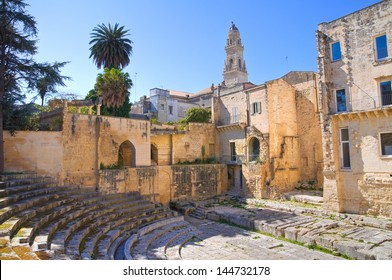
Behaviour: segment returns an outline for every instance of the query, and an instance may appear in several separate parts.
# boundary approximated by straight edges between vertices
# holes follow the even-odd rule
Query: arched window
[[[120,145],[118,153],[118,164],[126,167],[135,167],[136,165],[136,155],[135,148],[131,142],[127,140]]]
[[[255,137],[252,137],[249,142],[249,162],[254,162],[260,159],[260,144],[259,140]]]
[[[229,70],[233,69],[232,68],[233,63],[233,59],[230,59],[229,64]]]
[[[241,60],[240,58],[238,61],[238,65],[240,70],[242,69]]]

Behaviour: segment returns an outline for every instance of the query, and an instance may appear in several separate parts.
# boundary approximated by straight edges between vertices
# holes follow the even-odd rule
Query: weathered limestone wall
[[[172,134],[162,134],[160,135],[151,135],[151,144],[152,148],[156,149],[157,156],[157,160],[156,164],[159,165],[171,165],[172,163],[173,138]]]
[[[296,97],[297,121],[300,150],[301,182],[314,182],[313,186],[322,188],[323,184],[323,161],[322,140],[320,128],[320,120],[318,104],[317,79],[316,74],[312,72],[291,72],[282,78],[292,85],[296,91]]]
[[[219,118],[218,125],[228,125],[234,123],[247,123],[247,98],[246,94],[243,90],[243,85],[231,88],[223,88],[220,95]],[[234,110],[236,110],[236,115],[233,114]]]
[[[328,86],[327,90],[328,104],[328,112],[333,113],[337,113],[336,104],[335,91],[341,89],[345,89],[346,93],[348,110],[364,110],[379,107],[381,106],[381,99],[379,95],[379,81],[391,79],[391,64],[392,59],[390,53],[388,59],[381,61],[376,61],[374,42],[376,36],[386,34],[388,42],[388,53],[392,48],[392,23],[391,19],[392,9],[391,1],[383,1],[364,9],[328,23],[320,23],[318,29],[323,36],[319,35],[318,42],[320,53],[323,57],[324,69],[330,78],[326,80]],[[342,59],[335,62],[331,62],[330,42],[340,41]]]
[[[33,171],[40,174],[49,175],[57,178],[60,176],[62,167],[62,155],[63,151],[62,138],[62,132],[36,131],[17,131],[14,137],[8,131],[4,131],[4,145],[5,167],[5,172],[22,171]]]
[[[296,94],[295,88],[281,78],[273,81],[267,82],[268,106],[269,124],[269,160],[271,171],[271,180],[269,188],[277,188],[279,192],[283,192],[293,190],[300,178],[300,149],[298,135],[298,122],[297,117]]]
[[[133,166],[150,166],[150,127],[149,121],[91,115],[86,115],[66,113],[64,116],[63,133],[63,163],[61,180],[65,183],[79,184],[83,186],[97,186],[98,171],[102,162],[105,166],[117,163],[118,159],[120,145],[125,141],[129,141],[134,148],[135,154],[131,156],[133,157]]]
[[[249,125],[256,129],[262,133],[265,134],[269,132],[268,106],[266,90],[265,85],[254,88],[247,90],[249,101],[248,100],[249,106]],[[260,103],[261,107],[259,112],[255,112],[252,108],[254,103]]]
[[[319,24],[316,35],[318,55],[318,68],[320,75],[318,87],[320,93],[319,102],[322,123],[321,127],[323,147],[324,169],[324,207],[329,210],[344,212],[376,214],[391,216],[391,193],[390,182],[386,179],[391,173],[390,159],[380,157],[380,146],[378,133],[392,131],[390,113],[378,110],[382,105],[382,97],[380,93],[380,82],[392,80],[390,49],[392,51],[392,1],[382,1],[371,6],[333,21]],[[341,169],[339,129],[346,126],[350,132],[350,153],[351,169]],[[389,57],[377,61],[375,50],[375,38],[386,33]],[[346,96],[346,108],[348,112],[355,112],[364,111],[361,113],[337,113],[336,90],[344,89]],[[341,53],[341,60],[331,61],[331,43],[340,41]]]
[[[128,192],[135,191],[155,201],[166,204],[174,200],[202,200],[224,192],[226,191],[227,183],[227,169],[226,165],[218,164],[209,164],[207,165],[181,165],[165,166],[145,167],[129,168],[121,170],[108,170],[100,171],[99,189],[104,192],[109,193]]]
[[[95,116],[91,115],[69,114],[64,114],[62,139],[63,147],[63,165],[61,177],[61,181],[67,184],[77,184],[89,186],[97,186],[96,176],[99,169],[98,154],[99,130],[99,119]]]
[[[336,176],[337,184],[337,197],[324,197],[325,208],[330,209],[336,207],[341,211],[345,212],[375,215],[392,216],[392,158],[380,156],[379,145],[379,131],[392,131],[392,125],[388,116],[380,117],[369,115],[369,118],[365,119],[354,118],[352,119],[346,118],[342,120],[337,117],[333,117],[333,145],[336,161],[336,167],[339,168]],[[340,169],[341,163],[341,158],[339,155],[339,129],[342,127],[348,127],[350,140],[350,148],[351,170],[346,170]]]
[[[215,157],[218,153],[219,145],[216,144],[216,133],[214,124],[210,123],[189,123],[189,131],[184,134],[173,134],[172,137],[173,164],[186,161],[193,161],[197,159],[206,159],[210,157]]]

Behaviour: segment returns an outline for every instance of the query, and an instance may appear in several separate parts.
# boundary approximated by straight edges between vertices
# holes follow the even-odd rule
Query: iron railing
[[[386,94],[382,94],[382,106],[392,105],[392,93],[388,93]]]

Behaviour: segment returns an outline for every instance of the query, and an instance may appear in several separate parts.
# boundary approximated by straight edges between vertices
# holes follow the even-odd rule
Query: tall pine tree
[[[5,101],[16,100],[16,98],[12,98],[13,95],[20,94],[21,87],[26,87],[30,90],[37,89],[37,82],[43,77],[47,77],[59,85],[64,85],[63,81],[69,77],[60,76],[60,69],[64,66],[65,62],[45,63],[37,63],[33,57],[37,53],[36,40],[35,40],[37,33],[36,22],[34,18],[25,11],[28,5],[21,0],[0,0],[0,172],[4,172],[4,154],[3,131],[3,123],[4,117],[3,106]]]

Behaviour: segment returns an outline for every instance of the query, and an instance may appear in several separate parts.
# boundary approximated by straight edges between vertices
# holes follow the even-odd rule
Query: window
[[[255,113],[259,113],[260,115],[261,111],[261,102],[255,102],[251,104],[251,109],[250,107],[251,115],[257,114]]]
[[[253,136],[249,142],[249,160],[250,162],[254,162],[260,159],[260,143],[258,139],[254,137]]]
[[[392,156],[392,133],[380,133],[381,154],[383,156]]]
[[[387,39],[386,35],[381,35],[383,36],[376,37],[375,40],[375,44],[376,60],[380,60],[384,59],[388,57]]]
[[[334,62],[340,60],[341,60],[341,52],[340,43],[339,41],[331,44],[331,48],[332,62]]]
[[[381,96],[382,106],[392,105],[392,94],[391,85],[391,81],[385,81],[380,83],[380,88]]]
[[[236,155],[236,151],[235,142],[230,142],[230,154],[231,158],[230,161],[234,161],[234,163],[237,159]]]
[[[168,105],[170,106],[168,106],[169,110],[169,114],[172,115],[173,115],[173,106]]]
[[[344,169],[349,169],[351,168],[350,159],[350,149],[349,136],[349,132],[348,128],[342,128],[341,130],[340,128],[340,132],[341,152],[341,167]]]
[[[164,104],[160,104],[161,111],[162,110],[164,110]]]
[[[231,123],[238,123],[238,120],[237,107],[233,107],[232,110]]]
[[[345,89],[340,89],[342,90],[337,90],[336,93],[337,111],[338,112],[343,112],[347,111],[346,104],[346,100]]]

